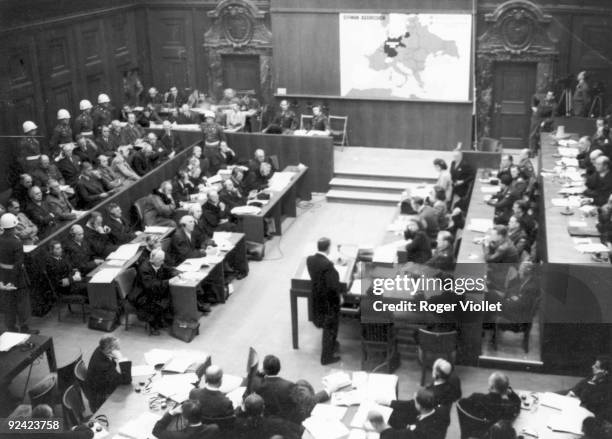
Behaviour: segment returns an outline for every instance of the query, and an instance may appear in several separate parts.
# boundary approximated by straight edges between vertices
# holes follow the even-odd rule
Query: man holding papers
[[[148,322],[150,335],[160,335],[159,329],[165,325],[165,320],[170,318],[170,313],[171,305],[170,301],[169,280],[174,276],[178,275],[178,271],[168,266],[164,263],[165,253],[162,249],[157,248],[152,250],[150,258],[142,263],[138,268],[138,275],[137,280],[140,290],[134,289],[128,296],[128,300],[136,307],[139,312],[139,318],[142,318]]]
[[[306,262],[308,271],[312,282],[312,292],[313,322],[317,328],[323,328],[322,340],[321,365],[327,365],[340,361],[340,357],[333,355],[338,347],[337,338],[341,297],[341,291],[338,272],[329,258],[332,241],[328,238],[320,238],[317,243],[317,253],[308,257]]]

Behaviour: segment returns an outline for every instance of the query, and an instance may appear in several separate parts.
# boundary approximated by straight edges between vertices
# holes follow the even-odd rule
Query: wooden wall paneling
[[[207,15],[209,9],[202,7],[194,7],[189,11],[192,17],[193,23],[194,59],[194,66],[196,74],[195,81],[192,85],[196,87],[199,90],[207,90],[208,86],[208,64],[206,55],[204,49],[204,36],[206,31],[210,25],[210,21]]]
[[[78,109],[77,84],[78,80],[75,44],[71,27],[64,26],[60,28],[48,29],[37,34],[38,59],[40,60],[40,73],[42,80],[44,96],[47,106],[46,120],[50,131],[57,121],[56,114],[57,110],[63,108],[68,110],[74,118],[76,109]]]
[[[109,50],[110,56],[109,63],[110,81],[111,83],[108,92],[115,107],[120,107],[125,100],[125,96],[123,88],[123,79],[124,73],[138,66],[138,50],[136,36],[134,11],[127,11],[129,12],[110,15],[105,22],[105,34],[110,36],[110,46]]]
[[[77,24],[75,27],[76,38],[75,38],[78,56],[79,86],[79,94],[78,99],[88,99],[95,105],[99,93],[106,92],[110,89],[110,77],[111,75],[108,60],[109,58],[107,53],[110,48],[107,41],[102,20],[93,20]]]
[[[174,85],[180,88],[191,87],[195,82],[196,77],[194,60],[195,56],[193,33],[193,24],[191,15],[189,10],[164,9],[150,9],[148,16],[148,25],[152,56],[151,61],[153,67],[153,81],[160,88],[165,90]]]
[[[151,47],[147,22],[148,24],[148,8],[139,8],[134,11],[134,19],[137,24],[135,27],[136,39],[137,55],[136,59],[137,65],[141,73],[141,80],[146,90],[153,84],[153,67],[151,61]],[[164,90],[160,90],[162,93]]]
[[[308,1],[307,6],[303,0],[271,0],[271,9],[273,12],[277,9],[286,9],[299,11],[310,10],[315,10],[319,12],[331,12],[372,11],[412,11],[416,10],[447,11],[451,11],[471,9],[472,5],[472,0],[312,0]]]

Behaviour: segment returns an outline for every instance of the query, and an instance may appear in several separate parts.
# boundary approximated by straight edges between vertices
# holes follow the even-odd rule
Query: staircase
[[[340,172],[336,172],[333,179],[330,182],[330,189],[326,195],[327,202],[340,202],[381,205],[397,205],[401,198],[401,194],[406,188],[409,183],[422,182],[425,180],[394,175],[358,174],[349,174]]]

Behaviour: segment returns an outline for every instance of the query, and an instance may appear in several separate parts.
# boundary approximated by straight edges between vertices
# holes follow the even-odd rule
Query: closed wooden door
[[[493,99],[493,118],[492,137],[499,139],[503,142],[504,148],[520,149],[528,147],[531,112],[531,99],[535,91],[536,63],[497,63],[495,67]]]
[[[254,90],[256,95],[259,96],[260,88],[260,76],[259,55],[222,55],[223,73],[223,84],[224,88],[232,88],[238,90]]]

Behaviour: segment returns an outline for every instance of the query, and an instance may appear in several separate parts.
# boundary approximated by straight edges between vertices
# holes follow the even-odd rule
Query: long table
[[[57,366],[52,337],[40,335],[31,335],[26,342],[32,347],[22,346],[17,346],[7,352],[0,352],[0,390],[5,391],[10,382],[22,371],[34,362],[37,358],[46,353],[48,365],[50,372],[56,372]]]
[[[594,224],[594,218],[582,218],[578,210],[574,210],[574,215],[566,216],[561,214],[562,208],[552,206],[551,198],[561,198],[558,192],[561,187],[561,182],[554,178],[541,176],[539,180],[541,190],[540,205],[540,226],[538,243],[545,263],[541,267],[542,286],[544,294],[541,306],[542,326],[542,359],[547,370],[582,374],[588,368],[596,355],[612,352],[612,297],[610,293],[612,274],[612,266],[608,263],[594,262],[588,254],[582,254],[575,249],[573,239],[566,230],[570,221],[585,221],[589,224]],[[552,156],[558,152],[554,138],[549,134],[544,133],[541,138],[540,169],[553,169],[558,158]]]
[[[271,218],[274,222],[274,234],[278,235],[282,235],[282,218],[289,217],[295,218],[297,215],[297,207],[296,203],[298,198],[305,200],[310,199],[310,192],[304,187],[305,177],[310,169],[306,167],[299,167],[291,166],[285,168],[282,172],[292,172],[293,174],[289,183],[283,189],[278,191],[268,190],[264,191],[270,195],[270,199],[261,207],[261,211],[256,214],[234,214],[238,219],[240,230],[244,232],[248,241],[260,243],[265,243],[265,222],[266,218]]]

